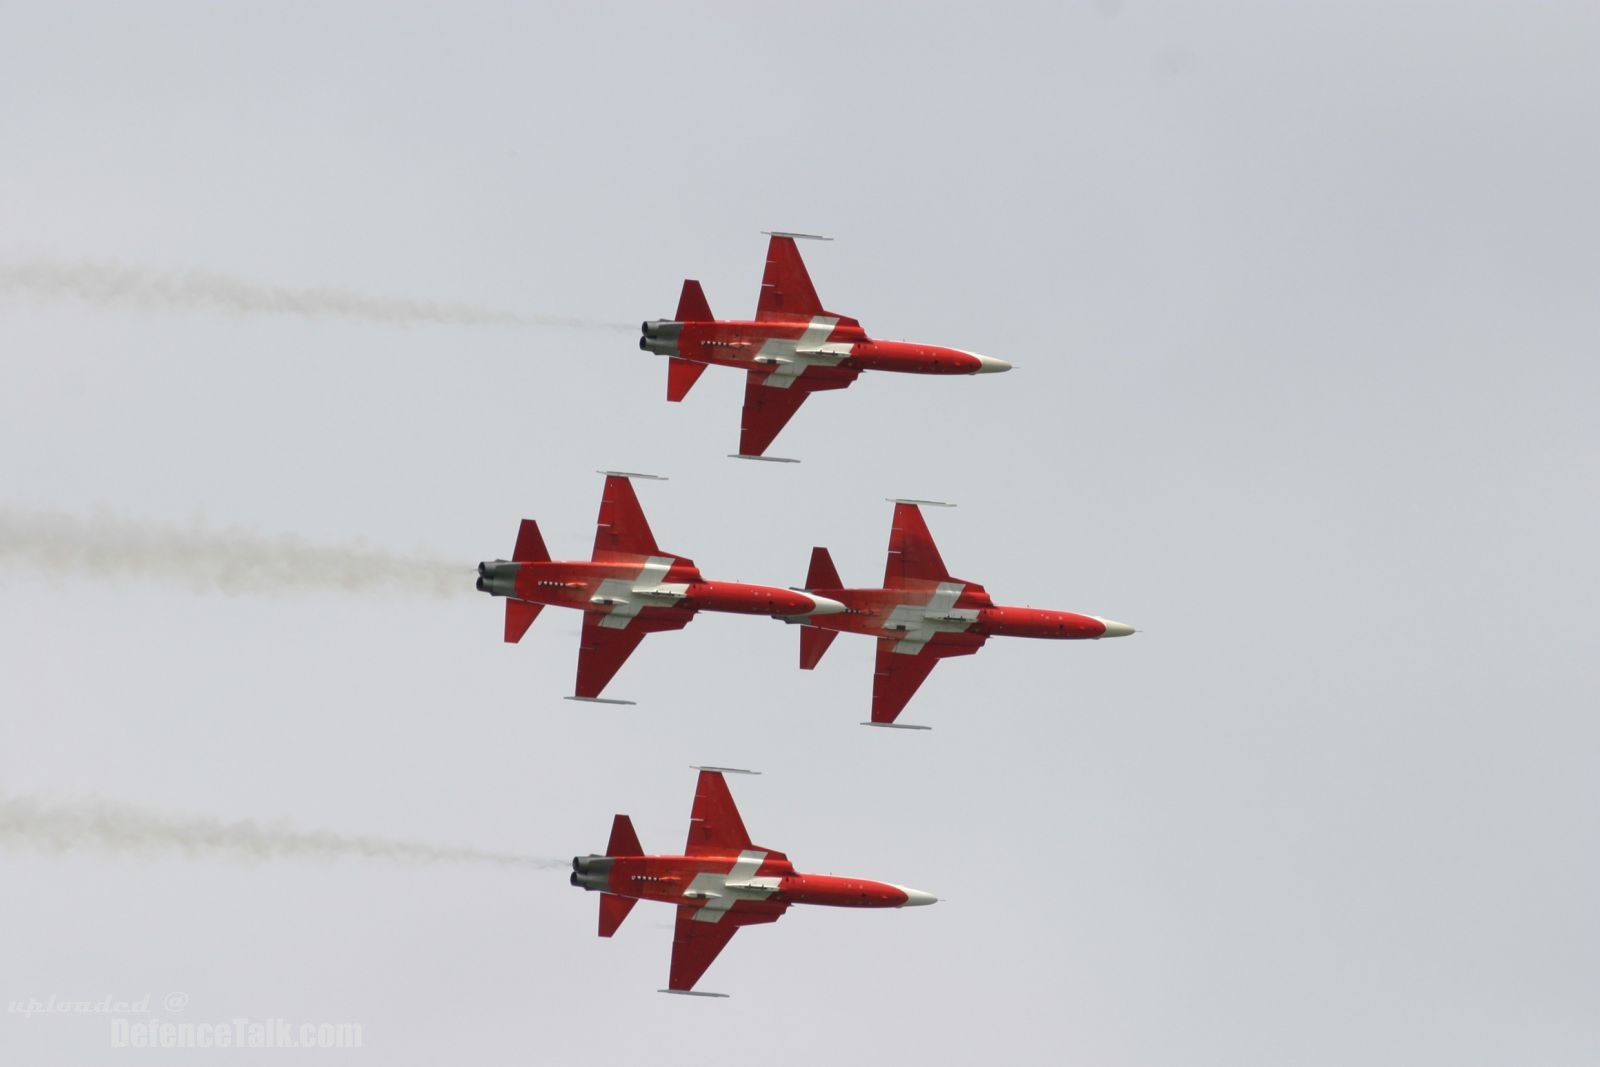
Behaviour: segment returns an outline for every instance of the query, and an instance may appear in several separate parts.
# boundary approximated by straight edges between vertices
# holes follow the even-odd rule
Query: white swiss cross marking
[[[838,321],[838,317],[814,316],[799,339],[767,339],[756,356],[757,362],[776,362],[776,367],[761,383],[767,387],[787,388],[811,365],[835,366],[849,356],[852,347],[850,343],[831,343],[827,341]]]
[[[753,877],[766,857],[767,852],[756,850],[744,850],[727,874],[705,872],[697,874],[685,891],[684,896],[693,899],[702,899],[706,902],[693,914],[694,921],[717,922],[741,899],[752,900],[764,900],[777,891],[779,879]]]
[[[925,604],[899,604],[893,610],[883,626],[890,636],[901,636],[893,651],[902,654],[917,655],[934,635],[941,632],[964,632],[977,621],[979,613],[974,609],[957,609],[953,607],[965,588],[964,582],[941,582]]]
[[[601,627],[623,629],[648,604],[670,605],[681,599],[688,588],[686,584],[673,583],[665,584],[660,582],[675,562],[671,557],[649,557],[634,579],[610,578],[602,580],[590,602],[601,604],[609,602],[610,610],[599,622]]]

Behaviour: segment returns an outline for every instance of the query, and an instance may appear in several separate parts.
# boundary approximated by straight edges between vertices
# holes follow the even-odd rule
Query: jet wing
[[[665,556],[692,567],[692,561],[659,550],[629,478],[619,475],[607,475],[598,519],[592,559],[597,561],[657,556]]]
[[[795,374],[781,365],[775,369],[759,368],[748,370],[741,427],[740,454],[746,456],[760,456],[792,417],[810,393],[847,387],[858,375],[859,371],[820,366],[808,367]]]
[[[727,854],[736,855],[753,846],[722,773],[703,769],[699,775],[684,855]]]
[[[986,636],[963,633],[942,633],[935,636],[914,653],[896,652],[903,639],[891,637],[880,638],[878,644],[872,706],[872,723],[877,724],[892,724],[940,659],[955,656],[974,654],[984,644]]]
[[[755,320],[763,322],[808,322],[813,316],[827,314],[820,302],[793,238],[786,236],[771,236]]]
[[[884,582],[884,588],[903,588],[918,583],[952,581],[918,505],[897,501],[894,512]]]
[[[595,611],[584,611],[577,673],[576,696],[587,699],[597,699],[601,692],[648,633],[681,629],[694,617],[688,612],[631,617],[619,627],[613,623],[626,617]]]
[[[678,907],[668,989],[678,992],[689,992],[742,925],[776,922],[788,906],[782,905],[748,908],[742,903],[729,910],[718,912],[716,921],[704,921],[696,917],[702,913],[702,908],[695,905],[682,905]]]

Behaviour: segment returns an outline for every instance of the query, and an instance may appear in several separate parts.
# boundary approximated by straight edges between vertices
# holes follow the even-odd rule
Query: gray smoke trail
[[[266,285],[204,270],[164,273],[112,263],[69,263],[35,259],[24,263],[0,264],[0,292],[20,292],[48,298],[72,297],[103,306],[122,306],[153,310],[215,310],[229,313],[295,315],[308,318],[335,317],[393,324],[513,325],[632,331],[634,325],[549,315],[530,315],[469,305],[372,296],[331,288],[289,288]]]
[[[568,861],[417,842],[294,829],[286,824],[170,816],[127,805],[93,800],[50,804],[36,799],[0,795],[0,846],[23,847],[54,854],[88,851],[118,853],[144,857],[177,854],[193,859],[212,858],[251,861],[294,859],[361,859],[427,864],[481,864],[540,869],[566,868]]]
[[[313,545],[293,536],[269,537],[237,528],[213,529],[197,523],[188,527],[128,520],[103,513],[90,518],[59,513],[27,511],[0,505],[0,565],[63,576],[146,578],[180,582],[198,590],[257,593],[330,589],[351,592],[394,592],[438,596],[472,592],[471,568],[465,564],[395,555],[358,545],[340,546]]]

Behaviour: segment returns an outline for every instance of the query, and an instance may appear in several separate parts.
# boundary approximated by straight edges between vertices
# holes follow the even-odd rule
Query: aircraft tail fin
[[[618,896],[608,892],[600,895],[598,936],[609,938],[614,934],[631,911],[638,898]]]
[[[504,639],[506,643],[519,643],[542,609],[542,604],[518,600],[508,597],[506,603]]]
[[[819,546],[813,549],[804,588],[808,590],[843,589],[843,583],[827,549]]]
[[[824,629],[808,625],[801,627],[800,666],[802,670],[810,670],[814,668],[837,636],[839,631]]]
[[[551,559],[536,522],[530,519],[522,519],[512,557],[512,562],[547,562]]]
[[[644,853],[629,817],[618,813],[615,817],[606,853],[607,857],[628,856],[642,856]]]
[[[670,402],[681,401],[709,364],[697,362],[672,355],[669,360],[668,367],[669,371],[667,397]]]
[[[685,280],[675,318],[679,322],[713,322],[714,318],[700,284],[697,280]]]

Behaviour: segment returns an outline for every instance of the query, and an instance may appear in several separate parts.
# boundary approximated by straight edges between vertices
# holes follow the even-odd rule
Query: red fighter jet
[[[732,366],[747,371],[739,454],[736,458],[763,459],[763,453],[810,393],[847,387],[865,370],[961,376],[1010,370],[1009,362],[952,348],[869,338],[857,320],[823,309],[793,238],[830,239],[801,234],[772,233],[757,310],[753,321],[715,321],[698,280],[685,280],[675,319],[643,322],[640,349],[669,356],[668,401],[680,402],[708,365]]]
[[[797,590],[704,579],[692,560],[659,550],[629,480],[634,477],[664,479],[623,472],[599,472],[607,475],[591,561],[552,561],[534,520],[522,520],[512,559],[479,563],[476,589],[506,599],[504,641],[518,643],[545,605],[579,608],[584,614],[574,699],[619,704],[634,702],[600,699],[600,693],[647,634],[683,628],[701,610],[795,619],[844,609],[844,605]]]
[[[797,873],[784,854],[752,844],[723,777],[723,772],[752,773],[729,768],[701,768],[683,856],[645,855],[627,815],[615,816],[606,855],[574,857],[571,885],[600,892],[599,936],[611,937],[640,898],[677,904],[676,927],[668,988],[660,992],[719,997],[725,994],[692,991],[695,984],[741,926],[777,921],[791,904],[868,908],[895,908],[936,903],[936,896],[889,883],[833,876]]]
[[[824,619],[807,619],[801,633],[800,668],[812,670],[840,631],[869,634],[878,640],[871,725],[926,729],[894,722],[939,659],[975,653],[991,635],[1076,640],[1130,635],[1133,627],[1095,616],[1039,609],[994,605],[983,586],[950,576],[917,505],[952,506],[933,501],[896,500],[884,582],[881,589],[845,589],[827,549],[814,547],[806,584],[807,592],[844,604],[847,610]]]

